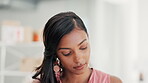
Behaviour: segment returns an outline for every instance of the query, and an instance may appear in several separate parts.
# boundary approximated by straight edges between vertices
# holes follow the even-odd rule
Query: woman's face
[[[78,28],[74,28],[74,30],[73,30],[68,34],[67,34],[64,36],[62,38],[59,43],[57,51],[57,55],[60,60],[62,65],[64,69],[64,71],[72,73],[79,74],[84,73],[88,67],[90,53],[90,49],[88,37],[85,31],[82,30]]]

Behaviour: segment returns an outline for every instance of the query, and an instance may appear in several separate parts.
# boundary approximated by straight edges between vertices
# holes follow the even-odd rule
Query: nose
[[[83,54],[79,53],[75,53],[75,55],[73,57],[74,62],[77,64],[84,64]]]

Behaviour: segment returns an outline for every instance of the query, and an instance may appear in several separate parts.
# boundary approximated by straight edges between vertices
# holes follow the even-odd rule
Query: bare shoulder
[[[36,79],[35,79],[31,82],[34,83],[40,83],[40,81]]]
[[[114,76],[110,76],[110,83],[122,83],[121,79],[119,79],[119,78]]]

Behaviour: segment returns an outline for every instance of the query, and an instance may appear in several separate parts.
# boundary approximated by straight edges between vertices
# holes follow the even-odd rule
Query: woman
[[[120,79],[118,79],[118,78],[102,72],[89,67],[88,64],[89,64],[90,50],[89,40],[87,30],[83,22],[79,16],[72,12],[62,12],[64,13],[60,13],[50,18],[46,24],[43,33],[43,38],[45,49],[43,62],[42,62],[41,66],[36,69],[37,73],[33,76],[34,79],[38,79],[39,80],[34,80],[33,83],[121,83]]]

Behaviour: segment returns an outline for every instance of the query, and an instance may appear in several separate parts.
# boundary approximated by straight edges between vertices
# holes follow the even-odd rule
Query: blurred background
[[[118,77],[122,79],[123,83],[148,83],[148,50],[147,52],[148,46],[148,27],[148,0],[0,0],[0,83],[31,83],[31,76],[34,74],[33,69],[41,63],[43,54],[42,34],[42,30],[45,24],[50,17],[60,12],[70,11],[74,12],[82,18],[89,31],[91,46],[91,57],[90,66],[94,68]]]

